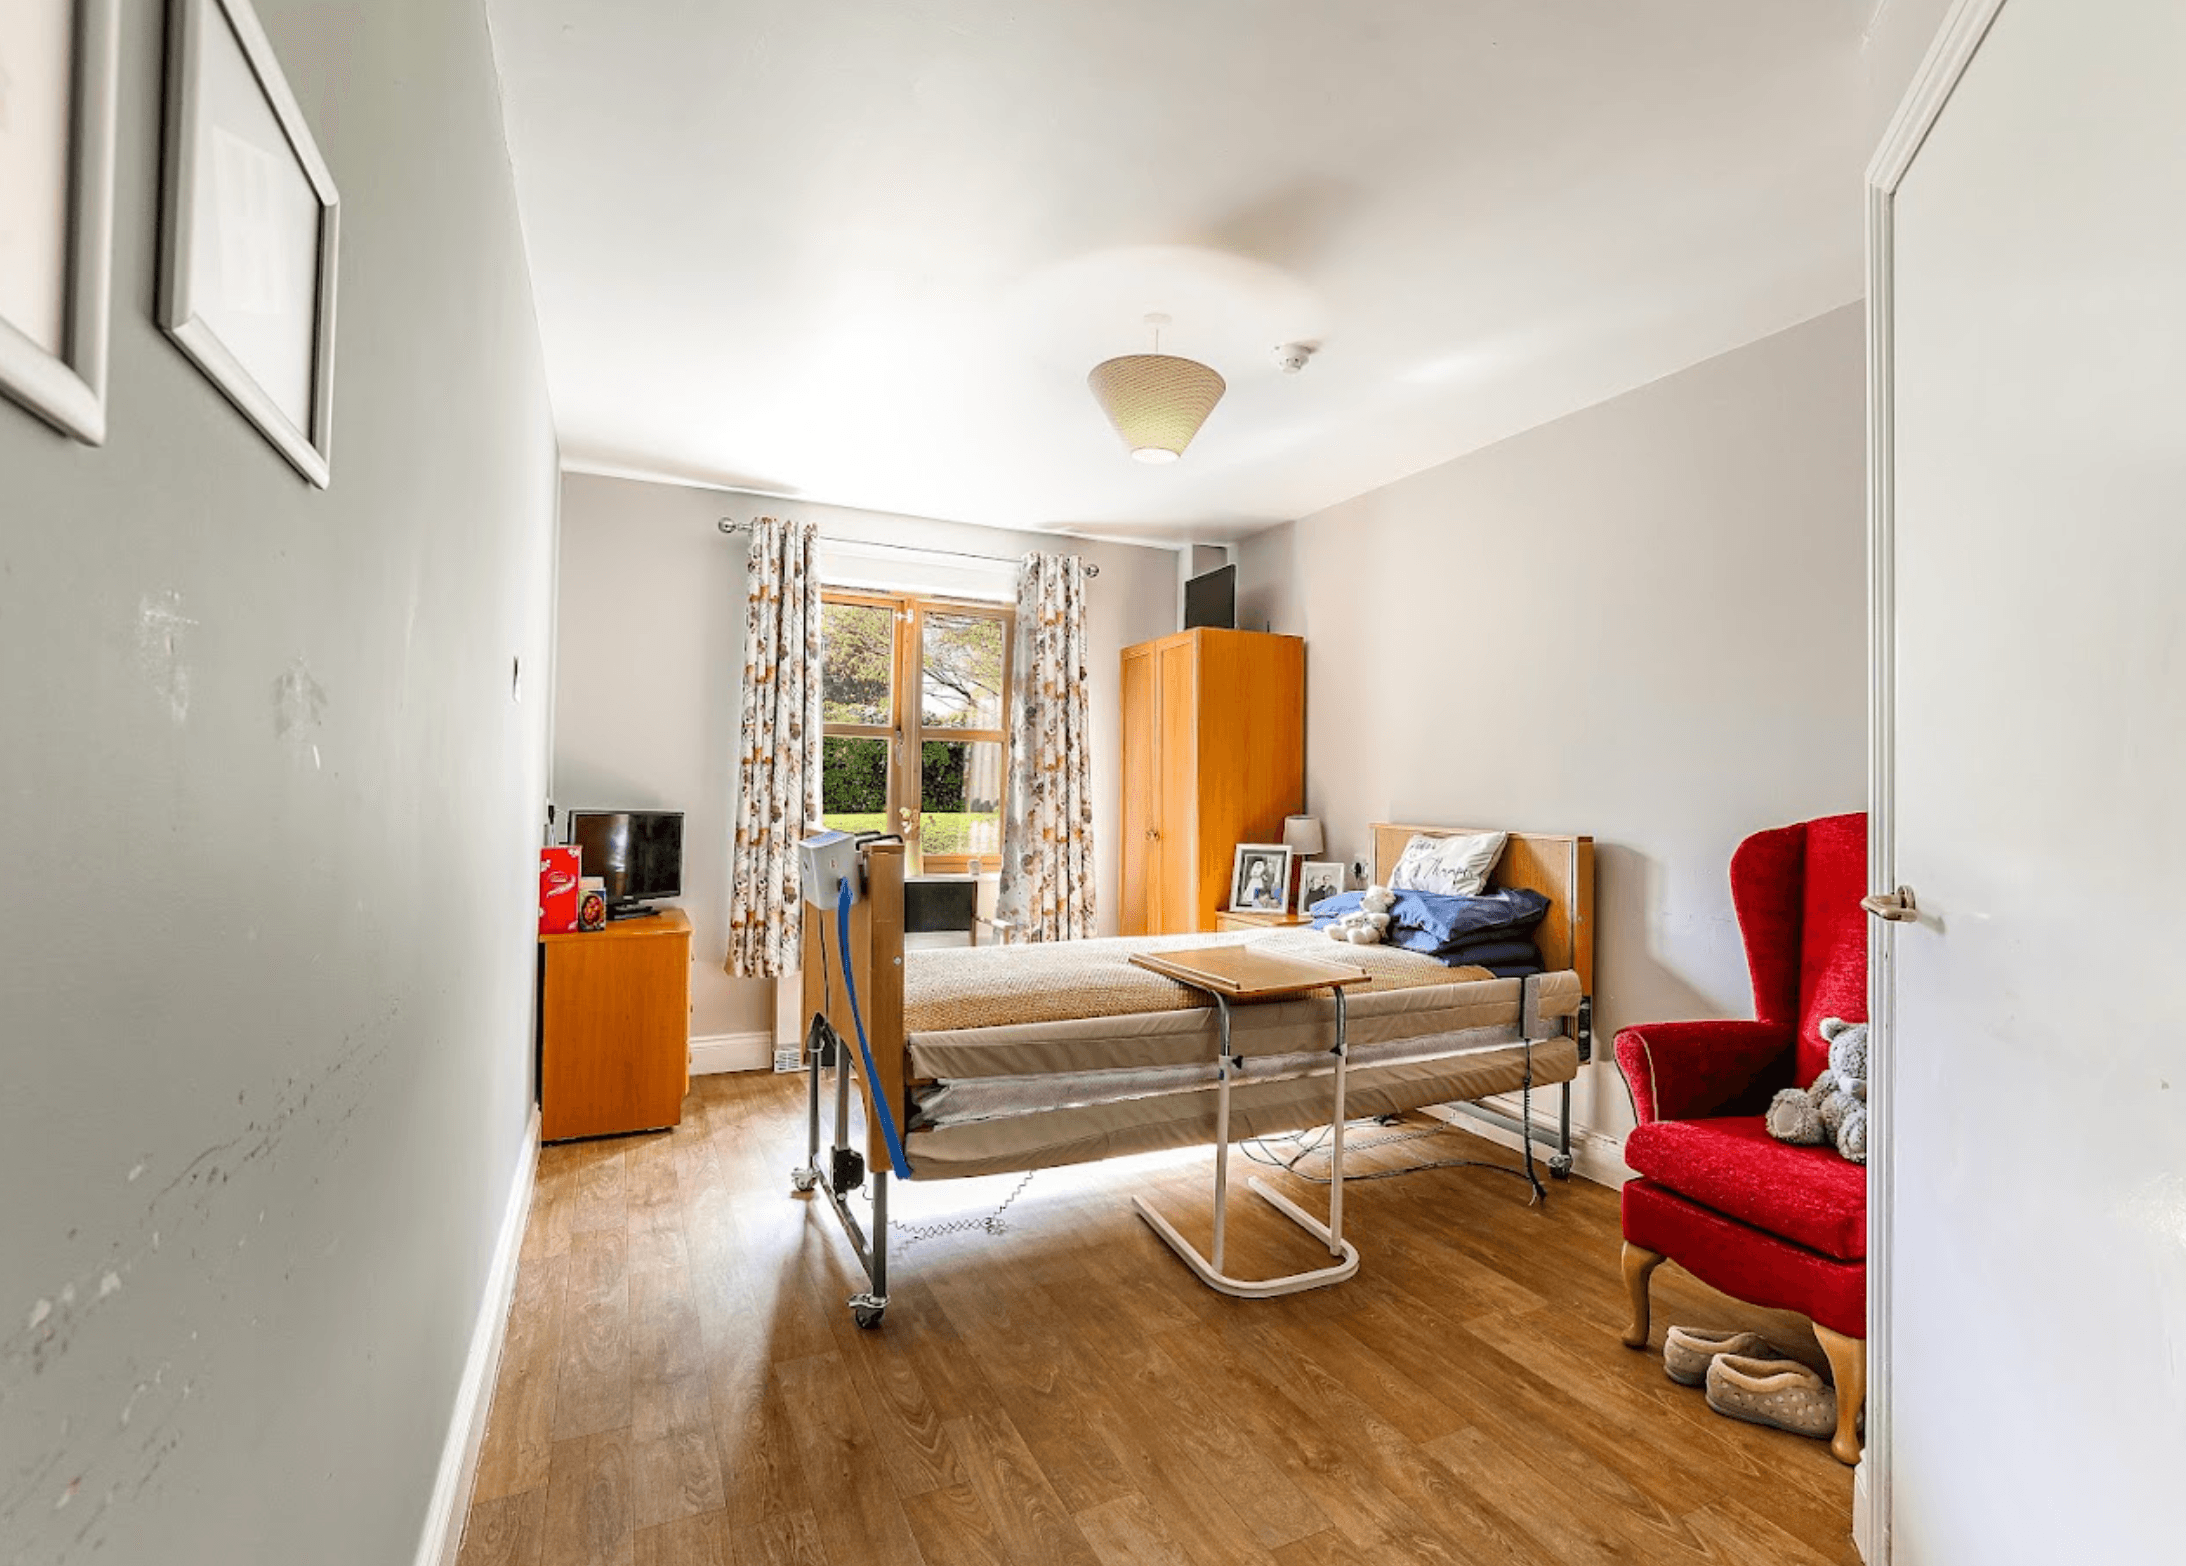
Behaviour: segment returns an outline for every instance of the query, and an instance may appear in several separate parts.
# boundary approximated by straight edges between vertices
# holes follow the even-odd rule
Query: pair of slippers
[[[1672,1326],[1665,1337],[1664,1364],[1668,1377],[1682,1385],[1704,1387],[1709,1406],[1719,1414],[1817,1439],[1832,1439],[1837,1421],[1835,1392],[1829,1383],[1803,1363],[1789,1358],[1760,1336],[1749,1332],[1728,1333]]]

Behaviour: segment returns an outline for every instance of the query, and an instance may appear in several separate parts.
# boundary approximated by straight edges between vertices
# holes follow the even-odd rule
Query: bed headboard
[[[1592,837],[1513,832],[1490,878],[1490,886],[1531,888],[1550,898],[1550,909],[1535,933],[1545,964],[1551,971],[1568,968],[1577,972],[1588,995],[1593,992],[1594,848]],[[1374,882],[1385,885],[1407,843],[1414,835],[1461,836],[1492,829],[1463,827],[1453,828],[1377,823],[1372,825]]]

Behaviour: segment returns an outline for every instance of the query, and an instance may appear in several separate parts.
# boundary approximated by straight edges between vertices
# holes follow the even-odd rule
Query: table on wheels
[[[1133,955],[1133,963],[1201,991],[1211,997],[1218,1013],[1217,1108],[1215,1192],[1211,1256],[1204,1255],[1143,1197],[1133,1198],[1140,1214],[1205,1284],[1221,1292],[1245,1298],[1273,1297],[1338,1283],[1356,1274],[1359,1264],[1358,1250],[1342,1237],[1343,1169],[1347,1045],[1345,988],[1372,981],[1367,973],[1353,966],[1262,953],[1244,945]],[[1334,1261],[1328,1266],[1263,1280],[1239,1279],[1224,1272],[1231,1084],[1242,1063],[1232,1054],[1232,1007],[1297,998],[1328,991],[1334,1000],[1333,1087],[1329,1217],[1325,1224],[1255,1176],[1249,1183],[1259,1196],[1325,1245]]]

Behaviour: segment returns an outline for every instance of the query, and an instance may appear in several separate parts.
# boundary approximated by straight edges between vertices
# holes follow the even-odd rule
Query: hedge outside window
[[[832,591],[822,594],[823,821],[838,830],[903,833],[915,872],[948,874],[999,868],[1009,759],[1006,720],[1015,611],[1007,607],[904,595]]]

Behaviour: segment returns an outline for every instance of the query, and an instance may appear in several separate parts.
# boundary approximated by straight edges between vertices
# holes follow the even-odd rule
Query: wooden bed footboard
[[[874,1100],[876,1094],[886,1097],[900,1136],[907,1123],[907,1046],[904,1028],[904,844],[883,840],[860,850],[861,895],[851,910],[851,962],[861,1014],[875,1067],[870,1081],[861,1063],[856,1074],[866,1094],[867,1165],[876,1170],[889,1169],[889,1154]],[[856,1058],[858,1036],[845,988],[836,933],[836,915],[805,905],[802,982],[805,1019],[823,1010]]]

